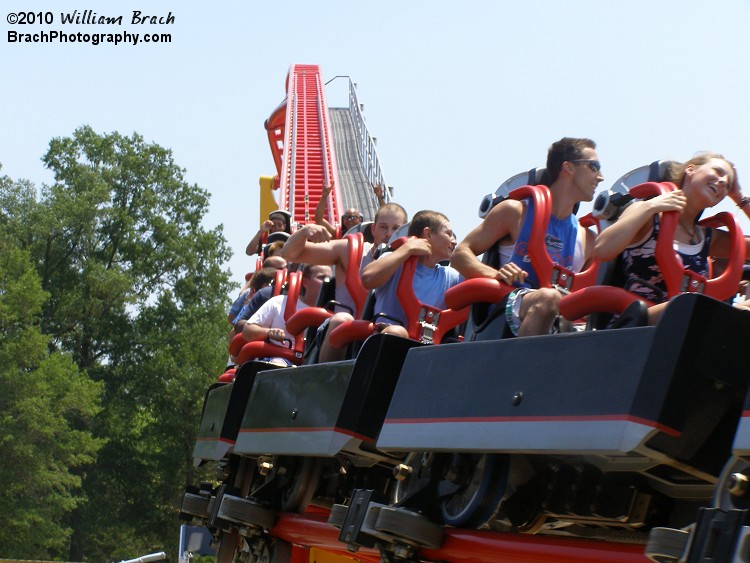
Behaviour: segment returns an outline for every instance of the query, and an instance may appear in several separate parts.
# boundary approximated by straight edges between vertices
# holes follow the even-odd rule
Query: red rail
[[[484,562],[523,563],[602,563],[647,563],[644,545],[526,535],[520,534],[446,528],[443,544],[440,549],[421,549],[418,555],[429,561],[448,561],[452,563],[480,563]],[[281,514],[270,534],[293,544],[317,548],[336,553],[345,552],[345,545],[338,540],[339,530],[327,524],[325,516],[309,514]],[[364,562],[379,561],[376,550],[363,548],[359,552],[346,554],[355,559]]]
[[[330,197],[327,220],[334,225],[339,225],[342,212],[335,155],[332,144],[328,110],[319,67],[315,65],[296,65],[291,65],[286,82],[287,97],[272,113],[265,124],[279,180],[279,208],[289,210],[292,214],[294,224],[306,224],[314,220],[314,211],[321,197],[324,186],[334,184],[335,188]]]

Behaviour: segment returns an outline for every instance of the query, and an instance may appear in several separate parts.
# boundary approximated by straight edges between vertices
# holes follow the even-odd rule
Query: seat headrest
[[[550,186],[549,175],[545,167],[536,167],[524,172],[518,173],[506,180],[496,189],[494,193],[486,195],[480,203],[478,214],[480,218],[483,218],[489,213],[493,207],[502,201],[507,198],[508,194],[515,189],[527,185],[543,185]]]
[[[290,236],[290,234],[284,231],[277,231],[268,235],[267,240],[267,244],[271,244],[271,243],[279,241],[286,242]]]
[[[363,233],[363,238],[365,242],[374,243],[374,236],[372,230],[373,221],[366,221],[358,224],[346,231],[343,235],[349,234],[353,234],[359,232]]]
[[[292,215],[289,211],[285,210],[275,210],[269,213],[269,219],[273,219],[274,215],[278,215],[286,221],[287,225],[291,222]]]
[[[628,172],[615,181],[612,187],[599,193],[596,197],[593,206],[593,215],[602,220],[615,221],[633,199],[628,192],[632,188],[646,182],[660,182],[668,180],[668,171],[673,161],[665,160],[658,160],[646,165],[641,166]]]
[[[387,244],[389,248],[397,239],[404,237],[408,237],[408,233],[410,225],[410,221],[397,229],[389,239]]]

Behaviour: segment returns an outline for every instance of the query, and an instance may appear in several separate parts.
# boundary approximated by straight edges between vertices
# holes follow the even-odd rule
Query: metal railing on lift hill
[[[356,89],[356,84],[352,81],[350,77],[346,77],[349,82],[349,113],[355,128],[358,153],[368,179],[371,185],[381,185],[384,189],[384,195],[386,202],[390,202],[391,194],[384,179],[376,147],[375,139],[370,134],[362,113],[362,107],[358,100]],[[377,209],[377,200],[375,204]]]

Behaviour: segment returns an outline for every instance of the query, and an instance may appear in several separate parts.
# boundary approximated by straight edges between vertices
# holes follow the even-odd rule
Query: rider
[[[507,297],[506,312],[509,329],[518,336],[548,333],[558,313],[560,293],[553,288],[541,288],[529,260],[527,247],[532,221],[525,202],[507,198],[494,207],[485,218],[455,249],[451,263],[465,278],[488,277],[518,287]],[[551,215],[545,238],[548,252],[555,262],[573,271],[581,271],[593,257],[594,232],[580,226],[573,212],[576,203],[592,200],[597,187],[603,178],[594,140],[566,137],[552,144],[548,151],[547,168],[550,177]],[[496,269],[481,262],[477,257],[499,242],[501,268]]]
[[[418,256],[418,261],[412,282],[414,293],[418,300],[427,305],[441,310],[446,308],[444,296],[446,291],[463,280],[460,274],[450,266],[444,266],[439,263],[450,259],[456,244],[456,239],[449,220],[444,214],[424,209],[415,214],[409,226],[408,233],[409,238],[395,250],[384,255],[367,266],[362,273],[363,286],[368,289],[376,289],[375,295],[376,299],[375,315],[385,315],[378,318],[378,322],[388,325],[380,331],[408,338],[406,320],[403,308],[397,297],[397,289],[404,262],[412,256]]]
[[[264,222],[261,227],[248,244],[246,248],[246,254],[249,256],[260,253],[261,249],[261,242],[264,233],[272,234],[277,232],[290,234],[291,222],[291,213],[285,210],[274,210],[269,215],[269,219]]]
[[[327,229],[320,225],[310,224],[296,231],[283,247],[281,253],[289,262],[303,262],[313,264],[326,264],[334,266],[336,271],[336,300],[345,305],[348,311],[340,307],[326,326],[329,332],[344,322],[352,320],[356,307],[345,285],[346,273],[349,266],[349,245],[346,239],[331,240],[331,235]],[[371,226],[374,243],[364,243],[362,263],[357,266],[361,269],[373,260],[375,251],[379,245],[385,244],[394,232],[407,221],[407,214],[402,206],[390,202],[379,209]],[[346,350],[335,349],[329,346],[327,334],[323,341],[319,356],[321,362],[343,359]]]
[[[721,155],[716,153],[702,153],[682,164],[674,163],[668,173],[671,181],[681,188],[646,200],[633,202],[615,223],[603,231],[597,238],[595,246],[595,256],[601,260],[612,260],[621,254],[624,288],[658,305],[649,308],[649,321],[652,325],[658,319],[666,305],[667,293],[663,276],[656,262],[655,251],[662,212],[678,211],[680,215],[674,237],[674,244],[684,266],[707,278],[709,273],[709,256],[729,258],[729,235],[725,231],[701,227],[697,223],[703,211],[716,205],[728,195],[746,214],[750,209],[750,199],[742,196],[734,166]]]
[[[287,295],[278,295],[270,299],[258,309],[242,328],[242,333],[246,341],[269,340],[280,342],[287,340],[294,344],[294,337],[286,331],[286,323],[284,317],[287,299]],[[310,265],[304,268],[302,275],[300,295],[296,307],[296,311],[316,305],[321,288],[325,280],[331,277],[332,272],[330,267],[321,265]],[[273,362],[283,365],[291,365],[289,361],[274,357]]]
[[[336,228],[324,217],[329,195],[334,188],[333,183],[329,186],[324,186],[322,193],[315,210],[315,223],[324,226],[328,231],[332,237],[336,237]],[[346,234],[351,229],[362,223],[364,219],[363,215],[357,208],[348,208],[341,217],[342,230],[342,234]],[[378,207],[385,205],[384,189],[381,184],[371,186],[378,201]]]

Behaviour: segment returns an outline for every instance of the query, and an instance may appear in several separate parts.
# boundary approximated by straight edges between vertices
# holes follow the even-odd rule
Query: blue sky
[[[585,136],[596,140],[605,178],[602,189],[629,170],[660,158],[684,160],[700,150],[716,150],[735,162],[750,195],[750,110],[750,2],[746,0],[706,1],[682,0],[471,2],[420,1],[238,2],[205,3],[188,0],[152,0],[145,5],[129,0],[98,2],[1,0],[0,74],[3,78],[0,118],[0,173],[42,184],[53,180],[40,161],[52,137],[67,136],[84,123],[100,132],[141,133],[147,140],[172,149],[177,163],[187,169],[186,177],[212,193],[207,226],[221,225],[235,255],[228,265],[238,281],[255,263],[244,255],[244,247],[258,228],[258,177],[275,173],[263,122],[283,98],[286,73],[292,63],[320,64],[325,79],[349,74],[356,83],[370,131],[376,137],[386,179],[410,214],[426,207],[446,212],[460,238],[478,223],[477,206],[482,196],[519,171],[544,163],[548,145],[563,136]],[[131,45],[9,44],[8,31],[110,32],[105,26],[61,26],[59,13],[78,9],[108,16],[124,15],[124,25],[115,31],[172,33],[172,43]],[[56,23],[50,26],[9,25],[7,14],[22,11],[52,11]],[[136,29],[128,23],[134,10],[157,16],[175,15],[175,24]],[[330,105],[343,105],[345,81],[336,81],[327,90]],[[750,232],[750,222],[742,218],[743,231]],[[727,200],[719,209],[734,209]]]

